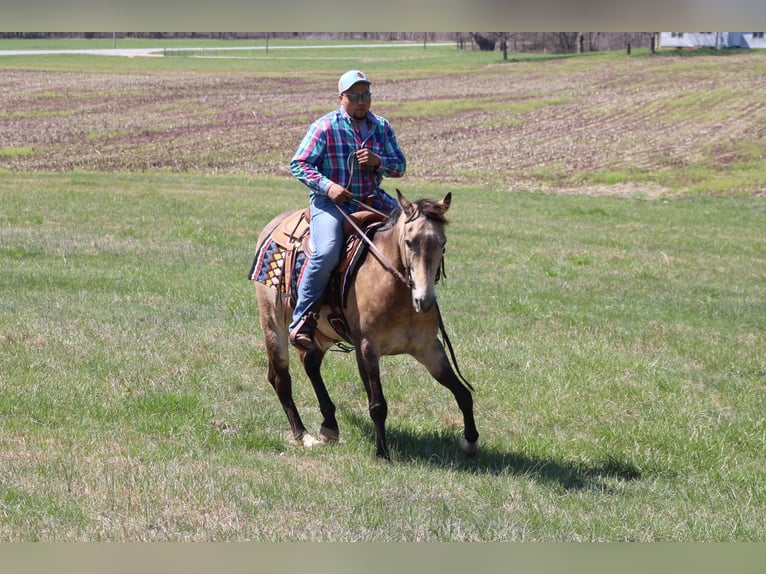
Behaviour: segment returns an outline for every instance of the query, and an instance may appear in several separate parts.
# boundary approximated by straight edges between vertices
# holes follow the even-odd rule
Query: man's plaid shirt
[[[316,120],[308,129],[290,164],[293,175],[310,188],[310,194],[325,195],[333,182],[346,187],[358,201],[380,205],[381,200],[386,202],[385,208],[390,210],[394,206],[390,205],[391,197],[377,193],[382,177],[402,177],[406,169],[406,159],[396,140],[396,136],[388,120],[369,112],[366,119],[368,132],[364,140],[351,118],[342,107]],[[364,146],[381,158],[381,165],[379,169],[361,168],[352,154]],[[349,201],[340,205],[349,213],[358,210],[357,206]],[[379,201],[370,201],[371,197]]]

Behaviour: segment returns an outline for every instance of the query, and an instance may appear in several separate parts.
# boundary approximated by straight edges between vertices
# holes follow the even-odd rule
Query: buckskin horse
[[[249,277],[255,281],[258,306],[268,359],[268,377],[287,416],[294,440],[308,447],[338,441],[339,429],[335,414],[336,408],[329,395],[320,372],[323,357],[333,345],[347,342],[353,345],[359,372],[367,394],[369,413],[376,430],[376,457],[391,460],[385,434],[387,404],[381,385],[379,358],[389,355],[409,354],[422,364],[437,381],[452,392],[464,418],[464,435],[459,442],[459,449],[471,457],[478,452],[478,434],[474,419],[472,389],[459,372],[438,308],[435,285],[442,270],[447,220],[445,216],[451,202],[450,192],[441,201],[426,199],[411,202],[397,189],[400,210],[378,226],[368,243],[368,252],[355,269],[342,297],[342,329],[337,328],[338,305],[331,305],[327,296],[318,315],[317,333],[314,347],[311,351],[298,350],[299,358],[314,389],[323,418],[318,440],[307,432],[292,397],[292,380],[289,370],[289,354],[288,327],[294,302],[284,292],[291,280],[283,269],[277,273],[282,288],[259,281],[256,268],[274,232],[290,218],[294,221],[298,212],[288,212],[276,217],[264,228],[258,239],[258,251]],[[303,236],[303,248],[297,240],[293,244],[297,253],[311,249]],[[440,331],[450,351],[451,363],[438,336]],[[358,236],[364,232],[354,222],[352,234]],[[289,223],[292,229],[286,233],[292,235],[298,224]],[[283,251],[279,259],[287,259]]]

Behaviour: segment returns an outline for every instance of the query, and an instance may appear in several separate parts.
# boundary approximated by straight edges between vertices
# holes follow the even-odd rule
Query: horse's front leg
[[[443,346],[439,340],[435,339],[431,345],[421,353],[414,355],[417,360],[424,365],[432,376],[440,383],[451,391],[463,415],[464,421],[464,437],[460,441],[459,447],[463,453],[471,457],[478,453],[478,433],[475,422],[473,408],[473,398],[471,392],[460,380],[450,364]]]
[[[356,357],[359,370],[368,398],[368,409],[376,430],[376,457],[391,461],[387,445],[385,435],[385,423],[387,415],[387,404],[382,389],[379,366],[379,355],[370,342],[364,341],[356,346]]]

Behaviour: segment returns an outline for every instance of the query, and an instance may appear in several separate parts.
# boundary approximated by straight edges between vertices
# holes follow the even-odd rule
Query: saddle
[[[284,303],[292,308],[296,306],[298,289],[307,261],[311,258],[310,235],[310,209],[306,208],[291,213],[280,222],[258,247],[248,276],[249,280],[258,282],[275,289],[282,294]],[[344,248],[337,266],[333,271],[327,288],[323,297],[323,304],[330,306],[329,322],[338,335],[350,343],[350,339],[343,311],[345,307],[349,287],[368,250],[367,244],[346,220],[343,224],[344,240]],[[350,216],[370,240],[385,219],[383,215],[362,209]]]

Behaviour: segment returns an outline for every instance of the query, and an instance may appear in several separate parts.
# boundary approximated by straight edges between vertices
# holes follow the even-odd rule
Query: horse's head
[[[422,199],[412,203],[397,189],[398,202],[402,210],[400,221],[401,231],[401,257],[409,276],[414,309],[418,312],[427,312],[432,308],[436,300],[436,292],[435,285],[443,260],[444,249],[446,242],[445,227],[448,222],[445,216],[451,201],[451,192],[440,201]]]

